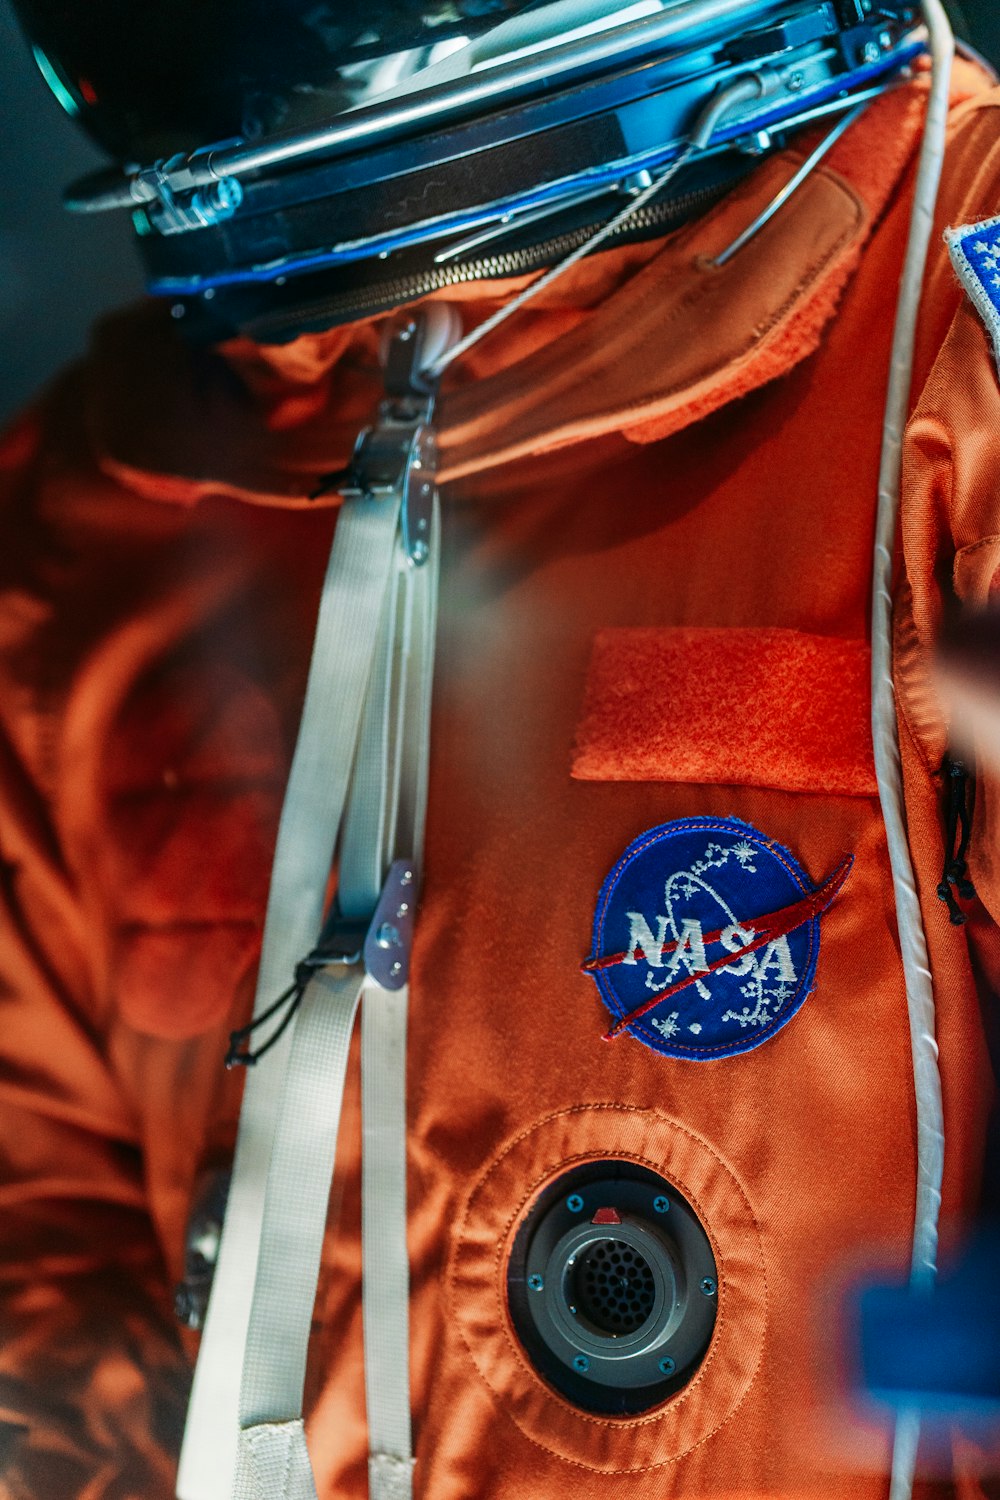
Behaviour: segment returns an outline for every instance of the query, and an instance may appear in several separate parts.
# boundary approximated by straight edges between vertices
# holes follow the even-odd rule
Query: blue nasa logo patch
[[[992,341],[996,358],[1000,365],[1000,216],[976,224],[946,231],[945,238],[955,271],[986,325]]]
[[[668,1057],[707,1060],[749,1051],[771,1038],[796,1014],[812,987],[820,945],[820,919],[849,876],[854,857],[846,858],[819,887],[814,886],[789,851],[740,820],[701,817],[660,825],[637,838],[613,868],[602,888],[595,913],[592,954],[582,967],[593,979],[615,1022],[604,1039],[611,1041],[627,1033]]]

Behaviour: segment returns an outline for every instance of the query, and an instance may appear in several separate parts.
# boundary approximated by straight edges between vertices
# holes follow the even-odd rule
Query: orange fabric
[[[907,1265],[916,1159],[910,1043],[882,821],[870,788],[789,791],[737,774],[743,726],[726,724],[725,781],[623,780],[607,747],[598,780],[570,776],[594,640],[605,632],[762,631],[824,641],[817,653],[864,656],[881,415],[923,86],[885,97],[731,269],[711,273],[703,256],[745,227],[802,155],[778,156],[706,219],[657,244],[596,256],[449,373],[441,402],[445,560],[425,890],[414,958],[409,1110],[414,1412],[419,1500],[630,1500],[652,1494],[719,1500],[884,1500],[889,1453],[884,1435],[855,1427],[830,1382],[843,1354],[831,1290],[857,1271]],[[2,1500],[167,1497],[190,1354],[172,1330],[169,1302],[196,1175],[232,1149],[240,1081],[222,1070],[227,1028],[246,1019],[273,846],[336,505],[307,501],[317,475],[339,466],[377,401],[377,326],[359,326],[279,351],[191,352],[162,309],[144,308],[106,323],[86,364],[64,377],[0,453],[5,548],[0,555],[0,781],[3,1225],[0,1421],[26,1425],[0,1471]],[[824,919],[815,990],[791,1024],[757,1051],[704,1064],[665,1059],[624,1038],[609,1048],[591,980],[580,974],[600,882],[632,838],[657,823],[694,815],[738,816],[792,850],[815,882],[853,852],[852,879]],[[922,316],[905,489],[897,642],[907,814],[936,987],[948,1144],[944,1198],[946,1238],[957,1236],[974,1205],[988,1095],[971,946],[934,895],[942,860],[938,726],[927,693],[927,664],[943,609],[981,593],[995,535],[1000,395],[985,336],[959,295],[938,236]],[[720,1330],[699,1375],[677,1400],[633,1420],[585,1416],[551,1393],[518,1351],[502,1295],[504,1245],[533,1193],[571,1160],[614,1151],[656,1166],[695,1201],[720,1264]],[[360,1325],[357,1078],[351,1080],[307,1382],[308,1433],[321,1500],[362,1500],[367,1472]],[[939,227],[995,212],[1000,190],[994,94],[956,110]],[[997,793],[985,788],[973,854],[987,909],[997,916],[991,835]],[[676,717],[675,763],[694,763],[693,735],[721,731]],[[470,314],[485,317],[512,287],[469,288]],[[847,677],[846,725],[861,712],[856,678]],[[962,1497],[980,1493],[971,1455],[960,1479]]]
[[[600,632],[595,641],[572,773],[580,779],[736,783],[795,791],[811,791],[871,796],[877,794],[870,728],[870,654],[864,643],[771,628],[646,627]]]

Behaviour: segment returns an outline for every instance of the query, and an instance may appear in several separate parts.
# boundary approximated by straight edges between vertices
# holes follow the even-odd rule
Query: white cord
[[[892,872],[911,1037],[917,1130],[917,1177],[910,1284],[929,1288],[936,1275],[938,1229],[944,1161],[944,1119],[935,1025],[935,1001],[920,907],[907,836],[892,663],[892,586],[900,504],[903,436],[909,410],[918,315],[944,157],[954,40],[941,0],[923,0],[933,66],[928,111],[914,194],[910,232],[898,301],[885,414],[873,572],[872,625],[872,727],[876,771]],[[910,1500],[919,1438],[919,1416],[908,1410],[897,1418],[890,1488],[891,1500]]]
[[[711,98],[696,123],[691,135],[679,154],[662,173],[604,225],[561,261],[543,273],[507,303],[469,332],[428,368],[427,373],[437,379],[448,366],[604,241],[664,188],[695,153],[706,148],[723,117],[736,105],[759,98],[763,91],[763,82],[757,74],[750,74],[729,85]]]
[[[934,1002],[919,904],[906,835],[895,698],[892,674],[892,587],[900,502],[902,441],[909,408],[917,319],[943,161],[954,38],[940,0],[924,0],[934,66],[932,86],[913,204],[910,235],[901,283],[887,396],[877,518],[873,583],[873,733],[877,774],[891,857],[910,1016],[918,1121],[918,1181],[912,1272],[914,1282],[927,1284],[935,1276],[938,1216],[943,1162],[943,1119],[934,1022]]]
[[[916,1469],[920,1432],[920,1413],[910,1408],[905,1408],[898,1413],[895,1426],[889,1500],[911,1500]]]

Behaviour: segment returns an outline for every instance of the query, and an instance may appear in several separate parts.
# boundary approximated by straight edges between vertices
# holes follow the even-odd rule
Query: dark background
[[[63,186],[104,161],[59,107],[41,78],[11,12],[9,0],[0,0],[0,350],[0,422],[4,421],[56,368],[84,348],[88,328],[100,310],[132,300],[141,293],[142,283],[126,216],[69,217],[59,206]],[[947,0],[958,31],[1000,62],[1000,0]]]
[[[996,0],[945,0],[946,7],[951,14],[956,33],[970,41],[1000,67],[1000,6]]]

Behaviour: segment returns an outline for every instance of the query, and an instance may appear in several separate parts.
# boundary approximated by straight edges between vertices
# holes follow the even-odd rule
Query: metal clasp
[[[142,205],[134,211],[133,219],[139,233],[147,233],[152,229],[168,236],[212,226],[233,217],[243,202],[244,191],[241,183],[236,177],[223,177],[198,184],[190,177],[190,186],[172,179],[183,161],[183,157],[173,157],[141,172],[132,184],[133,195]]]
[[[203,1327],[218,1255],[231,1177],[228,1168],[204,1172],[197,1183],[185,1235],[185,1255],[183,1280],[175,1287],[174,1299],[175,1313],[180,1323],[189,1328],[200,1331]]]
[[[402,858],[390,866],[374,910],[370,916],[344,917],[334,905],[315,948],[296,966],[296,979],[303,989],[314,971],[333,966],[350,966],[362,962],[369,977],[385,989],[398,990],[408,982],[417,886],[414,861]]]
[[[411,955],[416,889],[415,867],[411,860],[398,860],[391,866],[385,881],[365,939],[363,953],[366,971],[371,979],[385,989],[393,991],[401,989],[408,981]]]
[[[401,519],[404,550],[413,566],[424,565],[429,555],[437,457],[437,450],[433,432],[422,414],[416,419],[402,420],[390,413],[360,434],[350,466],[350,476],[341,491],[345,498],[402,496]]]
[[[401,496],[402,539],[406,556],[415,567],[427,562],[436,488],[437,446],[432,423],[438,380],[426,373],[458,334],[457,313],[441,304],[434,304],[416,314],[403,316],[389,330],[382,348],[386,396],[379,408],[377,420],[359,434],[341,491],[345,498]]]

